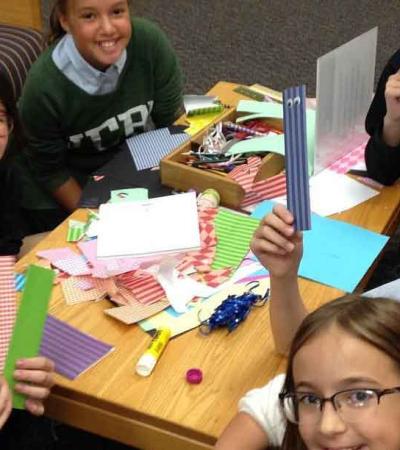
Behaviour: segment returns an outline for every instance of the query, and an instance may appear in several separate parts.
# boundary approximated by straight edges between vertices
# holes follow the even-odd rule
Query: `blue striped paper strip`
[[[161,159],[168,155],[173,150],[190,138],[186,133],[171,134],[168,128],[162,128],[132,136],[126,140],[128,146],[134,161],[136,167],[138,171],[151,168],[159,165]]]
[[[283,93],[284,129],[285,157],[287,192],[287,206],[294,216],[294,226],[296,230],[311,230],[311,218],[307,152],[306,115],[305,101],[306,99],[305,90],[305,85],[285,89]]]

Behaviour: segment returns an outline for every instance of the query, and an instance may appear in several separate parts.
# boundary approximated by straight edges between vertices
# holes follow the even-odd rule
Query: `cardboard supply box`
[[[203,137],[206,133],[207,129],[205,129],[193,136],[190,140],[162,159],[160,163],[161,179],[162,184],[178,190],[186,191],[190,189],[194,189],[199,192],[209,188],[215,189],[219,192],[221,199],[221,205],[238,209],[244,197],[245,193],[242,187],[225,173],[195,168],[185,164],[185,162],[188,156],[185,154],[198,147],[203,141]],[[283,156],[269,152],[264,158],[255,179],[257,181],[271,177],[281,172],[284,168],[284,160]],[[229,108],[216,117],[212,124],[222,121],[228,121],[235,122],[238,115],[235,108]],[[283,124],[281,120],[271,119],[265,119],[269,126],[281,131],[283,130]]]

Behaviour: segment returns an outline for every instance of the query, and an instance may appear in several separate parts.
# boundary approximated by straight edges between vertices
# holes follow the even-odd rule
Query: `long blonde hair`
[[[381,298],[369,298],[353,295],[348,295],[331,302],[321,307],[307,316],[300,326],[293,340],[288,359],[287,373],[282,392],[293,392],[295,386],[293,376],[293,361],[296,354],[305,343],[325,330],[331,325],[335,324],[344,332],[364,341],[381,351],[394,361],[400,371],[400,303],[393,300]],[[281,450],[307,450],[299,432],[297,425],[288,422]]]

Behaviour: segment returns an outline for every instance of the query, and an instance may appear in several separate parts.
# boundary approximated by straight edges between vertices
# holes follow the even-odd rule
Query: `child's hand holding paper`
[[[17,361],[16,368],[14,372],[14,379],[16,383],[14,387],[15,391],[26,396],[25,405],[25,409],[34,415],[42,415],[44,412],[44,407],[43,402],[48,397],[51,388],[54,384],[54,363],[46,357],[34,357],[32,358],[22,359]]]

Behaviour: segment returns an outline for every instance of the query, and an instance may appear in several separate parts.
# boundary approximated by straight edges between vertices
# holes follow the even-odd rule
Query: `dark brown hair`
[[[53,43],[66,34],[65,30],[62,27],[59,19],[60,15],[66,15],[67,11],[67,6],[68,0],[54,0],[53,6],[50,14],[49,21],[49,30],[46,41],[49,45]],[[128,0],[128,6],[132,12],[132,0]]]
[[[321,333],[331,325],[335,325],[345,332],[366,342],[386,354],[400,368],[400,303],[393,300],[381,298],[369,298],[353,295],[348,295],[331,302],[321,307],[307,316],[300,326],[294,337],[289,354],[287,373],[282,392],[294,392],[293,361],[296,354],[307,341]],[[298,430],[298,426],[288,422],[281,450],[307,450]]]
[[[8,78],[0,71],[0,102],[5,108],[8,119],[10,126],[10,133],[12,128],[14,139],[15,145],[11,146],[11,148],[16,149],[21,147],[23,143],[22,130],[20,123],[18,111],[16,105],[16,100],[14,96],[14,92],[11,84]],[[6,153],[3,157],[3,160],[11,156],[11,152],[8,149]],[[10,135],[9,139],[12,137]]]

